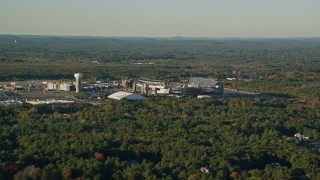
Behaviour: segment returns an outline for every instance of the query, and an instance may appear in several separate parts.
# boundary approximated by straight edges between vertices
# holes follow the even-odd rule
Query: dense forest
[[[181,81],[193,76],[210,77],[225,79],[229,77],[240,79],[236,82],[228,82],[231,88],[258,92],[277,93],[288,93],[309,100],[319,96],[315,91],[319,88],[320,80],[319,76],[320,70],[320,38],[265,39],[251,38],[246,39],[218,38],[214,39],[202,38],[152,38],[86,37],[35,36],[0,35],[0,81],[13,81],[35,79],[73,79],[73,72],[83,72],[87,80],[123,79],[140,77],[176,81]],[[315,94],[310,98],[302,96],[310,93]],[[253,80],[249,82],[244,80]]]
[[[24,36],[0,35],[0,81],[49,80],[72,80],[74,72],[82,72],[86,81],[138,78],[142,77],[147,78],[174,81],[182,81],[194,76],[220,78],[226,88],[275,95],[270,99],[257,98],[195,99],[189,98],[149,97],[144,101],[135,102],[123,100],[119,101],[106,100],[103,105],[93,106],[88,104],[58,105],[42,105],[0,106],[0,179],[176,179],[320,179],[320,38],[268,39],[241,39],[171,38],[68,37],[50,36]],[[226,78],[236,78],[231,81]]]
[[[83,177],[97,179],[160,179],[226,179],[233,178],[244,179],[248,178],[277,179],[320,179],[320,160],[319,147],[314,144],[319,143],[320,131],[319,112],[305,107],[305,104],[291,101],[286,99],[232,99],[210,100],[162,98],[150,98],[145,101],[133,102],[123,100],[115,102],[109,100],[105,105],[91,107],[84,104],[58,106],[52,105],[9,107],[1,107],[1,130],[0,179],[62,179],[66,179]],[[293,136],[298,132],[309,137],[309,140],[301,140]],[[207,168],[209,173],[199,171],[201,167]]]

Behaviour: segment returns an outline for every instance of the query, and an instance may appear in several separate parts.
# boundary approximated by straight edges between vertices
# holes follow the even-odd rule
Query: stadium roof
[[[144,100],[145,98],[145,97],[131,93],[120,91],[115,93],[114,93],[108,96],[108,98],[116,100],[120,100],[124,98],[128,99],[129,100]]]

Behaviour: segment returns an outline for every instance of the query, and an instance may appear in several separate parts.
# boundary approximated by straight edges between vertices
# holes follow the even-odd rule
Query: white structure
[[[201,172],[208,173],[210,172],[209,169],[208,169],[205,167],[201,167],[200,170]]]
[[[26,103],[33,104],[31,105],[46,104],[67,104],[74,103],[74,101],[62,100],[48,99],[50,100],[26,100]]]
[[[75,74],[74,75],[75,79],[76,77],[76,93],[79,93],[80,92],[81,84],[81,79],[83,78],[83,74],[81,73],[77,73]]]
[[[164,82],[157,80],[150,80],[140,79],[140,80],[136,82],[135,81],[133,85],[133,89],[134,93],[136,91],[142,93],[140,94],[153,95],[168,95],[170,91],[170,90]]]
[[[59,89],[62,91],[70,91],[72,86],[74,85],[70,83],[61,83]]]
[[[198,94],[197,99],[207,99],[212,98],[212,96],[206,95],[199,95]]]
[[[145,98],[145,97],[131,93],[120,91],[115,93],[114,93],[108,96],[108,98],[116,100],[120,100],[124,98],[128,99],[129,100],[144,100]]]
[[[309,140],[309,137],[307,136],[305,136],[299,133],[297,133],[293,136],[301,140],[303,139],[304,140]]]
[[[60,84],[58,83],[49,82],[48,84],[47,82],[47,89],[50,90],[58,90],[60,88]]]
[[[17,105],[21,105],[23,103],[20,101],[12,100],[8,100],[6,101],[0,101],[0,105],[11,106]]]
[[[160,89],[156,91],[157,94],[164,95],[169,95],[170,91],[170,89],[168,88],[158,88]]]
[[[228,76],[227,80],[232,81],[237,79],[235,78],[229,78]]]

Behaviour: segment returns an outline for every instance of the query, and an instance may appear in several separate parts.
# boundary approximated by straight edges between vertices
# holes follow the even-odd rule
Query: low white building
[[[58,83],[49,82],[48,84],[47,82],[47,89],[50,90],[59,90],[60,84]]]
[[[21,105],[23,103],[20,101],[12,100],[9,100],[5,101],[0,101],[0,105],[9,106]]]
[[[74,101],[64,100],[57,100],[53,99],[50,99],[46,100],[26,100],[26,103],[33,104],[31,105],[46,104],[70,104],[74,103]]]
[[[62,83],[61,82],[60,87],[59,89],[63,91],[71,91],[71,90],[74,85],[71,83]]]
[[[206,95],[199,95],[198,94],[197,99],[207,99],[212,98],[212,96]]]
[[[115,93],[114,93],[108,96],[109,99],[120,100],[124,98],[130,100],[144,100],[145,98],[145,97],[131,93],[120,91]]]
[[[155,92],[157,92],[157,94],[164,95],[169,95],[170,91],[170,89],[168,88],[161,88]]]

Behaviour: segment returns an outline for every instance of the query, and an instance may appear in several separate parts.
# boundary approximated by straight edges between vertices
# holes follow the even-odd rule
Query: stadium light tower
[[[76,93],[79,93],[80,92],[81,84],[81,79],[83,78],[83,74],[81,73],[75,73],[74,76],[76,79]]]

